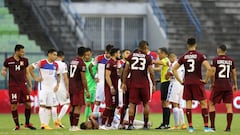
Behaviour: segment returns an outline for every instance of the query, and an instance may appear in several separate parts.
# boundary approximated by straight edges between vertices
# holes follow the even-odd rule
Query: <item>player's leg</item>
[[[12,112],[12,117],[16,126],[17,127],[13,130],[19,130],[20,128],[19,121],[17,108],[17,104],[11,104],[11,111],[12,109],[11,114]]]
[[[129,121],[128,130],[133,130],[134,129],[133,124],[134,119],[136,110],[135,110],[136,108],[136,104],[130,103],[129,106]]]
[[[175,126],[170,129],[178,129],[180,125],[179,120],[180,122],[179,118],[180,114],[179,116],[180,112],[179,109],[179,105],[176,103],[172,103],[173,109],[173,113]]]
[[[192,120],[192,100],[186,100],[186,115],[189,127],[193,127]]]
[[[84,96],[85,100],[86,103],[84,115],[85,119],[85,121],[88,121],[89,116],[92,112],[92,111],[91,107],[94,102],[95,96],[95,90],[90,90],[90,98],[86,98],[86,92]]]
[[[28,121],[30,121],[31,113],[31,102],[25,102],[25,123],[24,127],[27,128],[31,129],[32,130],[36,130],[36,128]]]
[[[19,130],[20,128],[18,115],[17,104],[19,101],[20,95],[17,88],[10,88],[9,91],[9,97],[11,105],[11,109],[12,117],[16,127],[15,128],[14,130]]]
[[[210,127],[214,130],[215,130],[215,116],[216,114],[215,109],[215,105],[212,100],[210,100],[209,105],[209,114],[211,125]]]
[[[94,107],[93,112],[99,112],[101,102],[104,101],[104,96],[105,98],[104,91],[104,81],[97,83],[96,90],[96,97],[95,101],[96,99]]]
[[[144,108],[144,124],[143,128],[146,129],[150,128],[148,127],[149,115],[149,103],[148,102],[144,102],[143,104]]]
[[[123,96],[123,107],[121,109],[120,114],[121,112],[120,117],[120,123],[119,127],[120,129],[124,127],[123,120],[124,122],[124,118],[126,114],[127,108],[128,110],[129,100],[129,92],[128,91],[124,93]]]
[[[229,132],[231,128],[232,121],[233,115],[232,107],[232,103],[226,103],[227,113],[226,117],[227,119],[227,126],[225,130],[227,132]]]
[[[233,115],[232,104],[233,98],[233,94],[232,90],[227,91],[225,92],[223,97],[223,101],[226,105],[227,111],[227,117],[226,115],[227,119],[227,126],[225,130],[227,132],[229,132],[231,128],[232,121]]]

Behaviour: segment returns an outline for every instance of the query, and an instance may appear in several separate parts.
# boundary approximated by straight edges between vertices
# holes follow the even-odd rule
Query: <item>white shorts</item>
[[[105,100],[104,84],[104,81],[99,80],[101,81],[97,83],[96,86],[96,96],[95,100],[101,102]]]
[[[56,95],[56,97],[58,104],[63,105],[71,103],[70,102],[70,98],[67,98],[67,91],[64,89],[57,89],[59,90],[55,93]]]
[[[180,104],[182,100],[183,92],[183,85],[179,84],[181,83],[175,82],[170,82],[169,88],[168,90],[167,101],[174,103],[176,103]]]
[[[49,107],[55,106],[59,105],[58,104],[55,93],[54,94],[53,90],[39,90],[38,93],[39,104],[42,105]]]

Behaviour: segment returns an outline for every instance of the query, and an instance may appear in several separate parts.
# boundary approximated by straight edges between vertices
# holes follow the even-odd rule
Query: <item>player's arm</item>
[[[27,68],[27,69],[29,72],[31,76],[34,80],[35,81],[39,82],[42,81],[42,78],[39,78],[35,75],[34,70],[35,69],[33,65],[29,65]]]
[[[160,65],[164,65],[164,62],[161,60],[153,60],[152,63],[155,64]]]
[[[54,93],[55,92],[58,90],[60,82],[60,74],[58,72],[57,76],[56,80],[57,78],[57,83],[54,89]]]
[[[211,69],[210,82],[210,88],[209,88],[211,91],[215,80],[216,67],[212,66]]]
[[[181,80],[179,76],[177,71],[181,65],[177,62],[174,66],[172,70],[173,74],[178,82],[183,85],[184,84],[183,80]]]
[[[232,68],[232,73],[233,85],[233,89],[235,93],[238,89],[237,80],[237,72],[235,67],[233,70]]]
[[[95,79],[95,77],[92,69],[94,65],[91,63],[90,62],[88,69],[89,67],[90,76],[91,74],[92,79]]]
[[[151,92],[155,92],[156,91],[155,78],[154,71],[152,65],[150,65],[149,64],[148,69],[150,76],[153,86],[153,91]]]
[[[67,93],[68,94],[69,94],[69,81],[67,72],[65,73],[63,73],[63,78],[66,89]],[[68,98],[69,96],[69,95],[66,97]]]
[[[111,94],[114,95],[116,94],[116,92],[115,88],[114,88],[110,77],[111,73],[111,71],[107,69],[105,71],[105,77],[107,84],[110,88]]]
[[[29,90],[31,93],[32,89],[32,85],[31,76],[29,71],[27,67],[26,69],[26,77],[28,85]]]
[[[82,81],[83,87],[86,92],[86,97],[89,98],[90,98],[88,87],[86,77],[86,73],[81,71],[80,73]]]
[[[208,61],[206,60],[204,60],[203,63],[204,67],[205,65],[206,71],[206,75],[205,80],[202,80],[203,83],[207,83],[212,73],[212,69]]]
[[[127,89],[126,84],[126,80],[128,75],[130,71],[129,72],[130,65],[128,61],[126,61],[125,67],[124,67],[122,76],[121,80],[122,79],[121,89],[125,92]]]
[[[1,70],[1,75],[5,77],[7,73],[7,67],[3,66]]]

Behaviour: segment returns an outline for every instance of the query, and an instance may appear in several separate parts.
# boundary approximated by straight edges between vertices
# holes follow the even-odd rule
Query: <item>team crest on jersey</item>
[[[82,71],[86,71],[86,67],[84,65],[82,68]]]
[[[24,61],[20,61],[20,66],[23,66],[24,65]]]

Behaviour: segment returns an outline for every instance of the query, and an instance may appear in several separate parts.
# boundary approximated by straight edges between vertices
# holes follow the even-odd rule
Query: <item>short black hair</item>
[[[227,51],[227,48],[225,44],[222,44],[217,47],[223,51],[223,52]]]
[[[24,49],[24,46],[20,44],[16,44],[18,45],[15,45],[15,50],[14,48],[15,52],[17,51],[20,51],[20,49]]]
[[[168,55],[169,53],[166,47],[163,47],[158,49],[162,52],[163,52]]]
[[[112,56],[117,52],[121,50],[118,48],[112,48],[110,52],[110,55]]]
[[[87,129],[87,127],[85,123],[86,122],[82,122],[80,125],[80,129]]]
[[[85,52],[89,52],[88,51],[92,52],[91,48],[85,48]]]
[[[187,39],[187,44],[191,46],[196,44],[196,39],[193,37],[191,37]]]
[[[148,47],[148,42],[144,40],[142,40],[141,42],[140,40],[138,47],[140,48],[138,49],[143,49],[146,44]]]
[[[53,49],[49,49],[47,53],[47,54],[55,52],[57,52],[57,50],[52,48]]]
[[[57,54],[58,57],[60,57],[64,56],[64,52],[62,51],[58,51]]]
[[[78,50],[77,54],[79,55],[77,56],[84,56],[85,51],[85,47],[79,47]]]
[[[131,53],[131,50],[129,49],[125,49],[121,51],[123,52],[121,53],[127,52],[125,51],[130,51]]]
[[[110,52],[111,50],[114,46],[110,44],[108,44],[105,49],[105,51]]]

